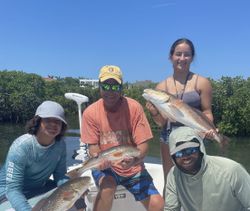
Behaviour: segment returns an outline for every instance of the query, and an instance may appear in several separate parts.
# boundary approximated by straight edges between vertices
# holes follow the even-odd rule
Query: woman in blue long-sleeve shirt
[[[65,176],[66,170],[66,146],[64,140],[62,139],[67,127],[67,123],[64,116],[64,110],[60,104],[52,101],[44,101],[37,109],[34,117],[26,124],[27,133],[17,138],[12,144],[10,148],[4,165],[0,171],[0,203],[8,199],[13,208],[17,211],[30,211],[32,208],[27,199],[35,194],[48,191],[48,190],[60,185],[67,181],[69,179]],[[48,178],[53,175],[54,180],[52,181]]]

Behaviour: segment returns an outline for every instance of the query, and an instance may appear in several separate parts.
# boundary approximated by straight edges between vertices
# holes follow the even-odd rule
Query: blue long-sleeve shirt
[[[45,147],[40,145],[34,135],[26,134],[16,139],[12,144],[7,155],[6,161],[4,165],[0,171],[0,196],[5,194],[12,206],[16,211],[29,211],[32,209],[23,193],[26,192],[43,187],[48,180],[51,175],[53,175],[53,177],[58,186],[67,181],[69,179],[65,176],[66,170],[66,145],[64,140],[56,141],[49,146]]]

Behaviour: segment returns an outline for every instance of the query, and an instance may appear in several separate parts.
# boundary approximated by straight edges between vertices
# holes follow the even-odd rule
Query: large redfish
[[[81,177],[75,178],[70,180],[58,187],[46,198],[41,199],[32,209],[32,211],[64,211],[69,209],[73,206],[77,199],[79,199],[82,195],[88,188],[91,184],[91,178],[88,176],[83,176],[85,177]]]
[[[227,141],[225,137],[220,134],[216,132],[216,129],[213,123],[200,111],[191,107],[187,104],[183,102],[183,101],[168,93],[162,91],[158,91],[153,89],[145,89],[143,94],[142,95],[145,99],[153,104],[164,118],[167,118],[173,121],[179,122],[198,131],[199,133],[203,133],[209,130],[213,129],[214,131],[214,139],[222,146],[226,145],[228,140]]]
[[[67,175],[71,178],[73,178],[81,176],[83,173],[84,172],[91,169],[98,169],[98,168],[103,161],[111,161],[111,163],[121,161],[125,158],[133,157],[137,157],[140,155],[140,151],[136,148],[135,147],[126,145],[127,146],[119,146],[113,147],[107,150],[101,152],[98,156],[99,157],[93,157],[85,161],[78,167],[70,171],[68,171]]]

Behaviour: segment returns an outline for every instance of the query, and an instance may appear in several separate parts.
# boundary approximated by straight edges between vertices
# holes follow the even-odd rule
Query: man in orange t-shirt
[[[138,102],[130,98],[122,96],[122,73],[119,67],[112,65],[106,65],[101,68],[99,76],[99,83],[101,99],[91,105],[83,112],[81,137],[84,143],[88,144],[89,150],[91,156],[96,156],[102,151],[118,145],[131,145],[139,149],[140,153],[139,157],[126,158],[118,164],[114,165],[107,163],[100,164],[100,170],[93,170],[92,173],[94,180],[99,187],[99,191],[94,206],[94,211],[107,211],[111,210],[113,199],[117,185],[122,185],[132,193],[137,201],[141,201],[147,210],[152,211],[163,211],[164,203],[163,199],[155,187],[152,178],[147,171],[144,166],[143,160],[148,150],[148,142],[152,137],[152,133],[142,107]]]

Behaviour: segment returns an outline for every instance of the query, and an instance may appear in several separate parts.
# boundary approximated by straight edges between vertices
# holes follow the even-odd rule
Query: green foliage
[[[150,85],[147,80],[145,84],[141,83],[130,84],[126,84],[124,90],[124,95],[134,99],[138,101],[144,108],[145,113],[148,120],[151,126],[152,130],[158,130],[158,126],[155,123],[152,117],[149,112],[145,107],[146,101],[142,96],[143,90],[146,88],[154,88],[156,85],[156,83],[152,83],[151,81]]]
[[[218,81],[212,81],[213,89],[213,103],[212,107],[214,116],[215,118],[215,122],[219,128],[222,133],[235,136],[237,135],[242,136],[246,136],[250,134],[250,122],[249,118],[250,116],[249,110],[250,112],[250,79],[245,80],[241,77],[229,78],[231,77],[223,77]]]
[[[23,122],[27,120],[34,112],[34,110],[37,106],[42,100],[44,95],[44,83],[43,79],[39,76],[34,74],[27,74],[23,72],[13,71],[5,71],[0,71],[0,94],[1,98],[0,103],[0,121]]]
[[[21,71],[10,71],[4,70],[0,72],[0,122],[25,122],[33,116],[38,105],[45,100],[54,100],[61,104],[64,108],[67,115],[77,115],[78,110],[74,101],[65,98],[64,94],[68,92],[80,93],[89,97],[89,104],[95,102],[99,97],[99,90],[91,86],[81,87],[79,85],[79,79],[69,77],[63,78],[57,77],[53,80],[44,80],[41,76],[34,74],[28,74]],[[213,100],[212,109],[216,125],[223,134],[230,136],[250,136],[250,78],[244,79],[241,77],[230,78],[232,77],[223,77],[217,81],[210,79],[213,87]],[[142,97],[143,89],[148,88],[153,88],[157,85],[149,81],[142,81],[131,84],[125,82],[123,91],[124,95],[135,99],[145,108],[145,99]],[[147,109],[145,109],[144,109],[153,131],[158,130]]]

